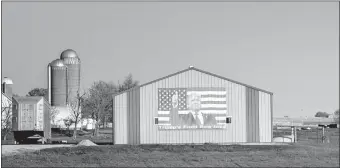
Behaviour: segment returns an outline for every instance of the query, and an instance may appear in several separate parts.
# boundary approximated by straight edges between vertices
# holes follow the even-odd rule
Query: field
[[[239,145],[229,146],[207,145],[198,145],[194,146],[190,145],[181,146],[155,145],[127,146],[110,146],[74,147],[55,148],[45,149],[28,154],[24,154],[11,156],[2,156],[2,166],[7,167],[74,167],[74,166],[81,167],[101,167],[128,167],[132,166],[139,167],[167,167],[171,166],[178,167],[246,167],[266,167],[270,166],[283,167],[339,167],[339,146],[335,147],[329,144],[323,144],[314,146],[304,145],[270,146],[243,146]]]
[[[6,155],[2,155],[2,166],[7,167],[102,167],[171,167],[265,167],[339,167],[339,129],[330,129],[328,135],[331,140],[327,143],[320,143],[313,138],[303,136],[308,136],[313,137],[315,133],[313,130],[308,133],[301,131],[299,136],[301,140],[297,143],[286,145],[216,145],[212,144],[198,145],[145,145],[133,146],[111,145],[103,145],[87,147],[81,146],[56,148],[42,149],[38,151],[24,152],[10,156]]]

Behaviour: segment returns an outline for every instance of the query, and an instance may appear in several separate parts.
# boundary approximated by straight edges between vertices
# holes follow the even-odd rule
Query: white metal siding
[[[36,129],[42,131],[43,131],[44,126],[43,123],[44,125],[44,120],[43,105],[44,102],[42,98],[37,104],[35,111],[36,111]]]
[[[272,120],[271,111],[271,101],[270,99],[271,95],[260,91],[259,94],[259,120],[260,138],[260,142],[270,142],[272,141],[272,137],[271,118]]]
[[[124,94],[117,95],[114,100],[115,100],[115,106],[114,104],[115,110],[115,114],[114,112],[115,118],[115,123],[114,121],[115,127],[115,134],[114,136],[115,140],[115,144],[127,144],[127,103],[127,95],[126,93],[122,93]]]
[[[194,70],[190,70],[147,85],[140,88],[140,132],[141,144],[154,144],[177,143],[205,143],[209,142],[216,143],[239,142],[246,142],[246,111],[245,90],[245,86],[234,83],[203,73]],[[158,88],[177,88],[179,87],[184,87],[188,88],[193,87],[225,87],[227,92],[227,115],[232,116],[232,123],[227,125],[227,128],[222,130],[215,129],[209,130],[205,129],[201,130],[158,130],[158,127],[154,123],[154,117],[157,117],[158,97]]]

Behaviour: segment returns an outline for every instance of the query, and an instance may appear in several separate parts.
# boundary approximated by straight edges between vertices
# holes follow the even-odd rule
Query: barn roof
[[[35,104],[39,102],[43,97],[41,96],[28,96],[24,97],[13,97],[13,99],[15,99],[18,103],[23,104]]]
[[[146,83],[124,91],[117,93],[113,93],[113,96],[119,95],[121,94],[137,88],[144,87],[142,86],[148,85],[155,82],[171,77],[190,70],[194,70],[205,74],[209,75],[225,80],[250,88],[267,93],[273,95],[273,93],[262,89],[257,88],[253,86],[248,85],[234,80],[221,76],[216,74],[205,71],[191,66],[189,68],[182,70],[172,74],[166,76]]]

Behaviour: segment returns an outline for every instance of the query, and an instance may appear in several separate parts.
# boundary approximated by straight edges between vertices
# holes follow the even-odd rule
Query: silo
[[[10,86],[14,83],[13,82],[10,78],[6,77],[5,76],[2,82],[2,93],[3,93],[9,97],[11,98],[12,96],[12,86]]]
[[[56,59],[49,64],[48,69],[49,74],[48,91],[50,102],[52,106],[66,106],[67,92],[67,67],[63,62],[62,60],[58,59]]]
[[[63,62],[67,67],[68,74],[67,75],[67,83],[68,89],[67,94],[68,92],[68,98],[67,102],[69,103],[71,101],[76,97],[77,93],[77,92],[80,88],[80,60],[75,51],[70,49],[67,49],[61,53],[60,59],[64,61]]]

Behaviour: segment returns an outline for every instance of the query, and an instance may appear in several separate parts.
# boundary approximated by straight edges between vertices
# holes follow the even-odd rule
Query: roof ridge
[[[177,72],[171,74],[157,79],[151,81],[134,87],[124,91],[112,94],[112,96],[116,96],[129,91],[133,89],[139,88],[152,83],[159,81],[163,79],[168,78],[173,76],[190,70],[194,70],[199,72],[204,73],[208,75],[214,76],[218,78],[226,80],[240,85],[260,91],[273,95],[273,93],[262,89],[260,89],[256,87],[239,82],[222,76],[216,74],[200,69],[196,68],[192,66],[188,66],[190,67]]]

